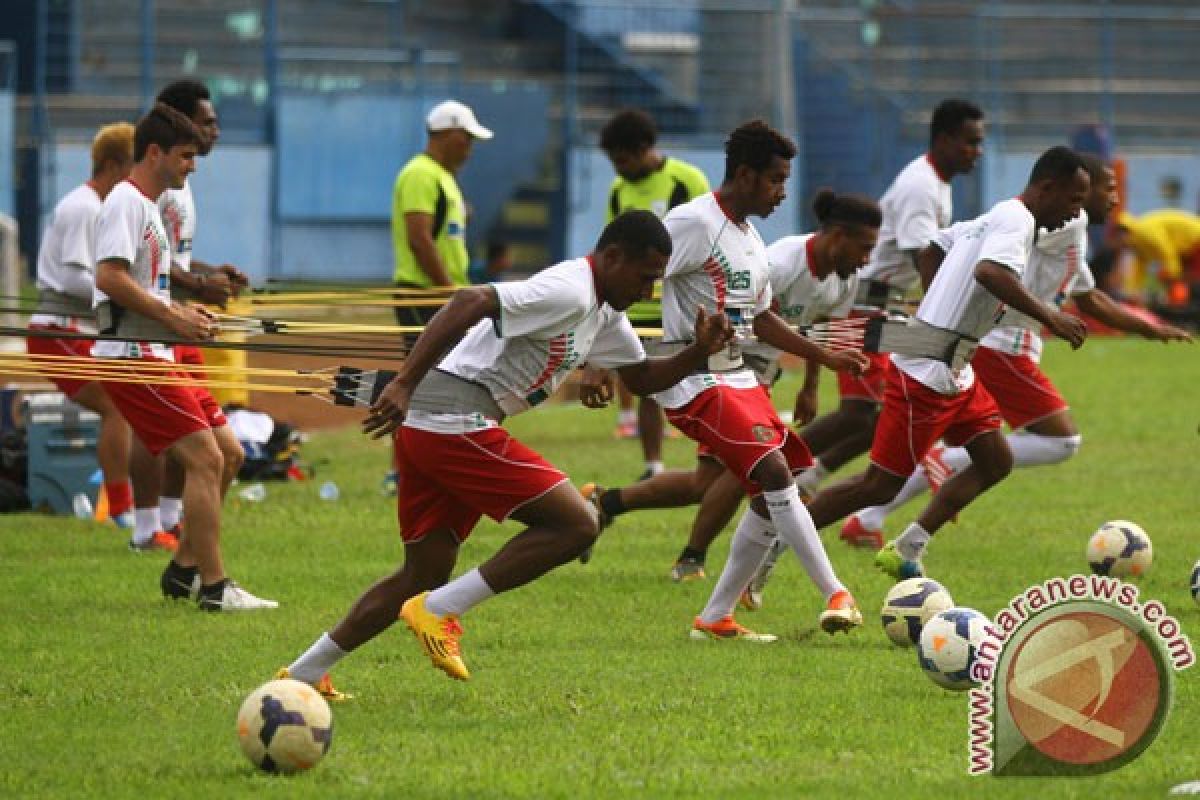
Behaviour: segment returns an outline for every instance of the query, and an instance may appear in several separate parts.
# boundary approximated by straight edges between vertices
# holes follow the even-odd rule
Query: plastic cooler
[[[72,514],[72,500],[75,495],[85,492],[94,505],[97,489],[89,481],[97,469],[97,445],[100,422],[99,416],[73,403],[60,393],[46,392],[26,395],[22,402],[23,415],[27,429],[28,453],[28,494],[33,507],[62,514]]]

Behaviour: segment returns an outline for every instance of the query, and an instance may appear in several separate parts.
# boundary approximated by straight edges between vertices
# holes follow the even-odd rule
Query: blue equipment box
[[[28,452],[28,495],[33,508],[64,514],[73,514],[73,496],[86,493],[94,506],[98,489],[89,482],[97,467],[97,446],[100,423],[98,415],[79,406],[57,391],[25,395],[21,405],[27,430]]]

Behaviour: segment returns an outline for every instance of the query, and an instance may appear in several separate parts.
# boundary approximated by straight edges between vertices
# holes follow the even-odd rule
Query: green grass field
[[[163,602],[156,588],[162,557],[130,554],[115,529],[30,514],[0,519],[0,634],[6,662],[0,678],[0,797],[125,798],[779,797],[897,798],[1022,797],[1163,797],[1172,785],[1200,778],[1200,669],[1177,674],[1175,706],[1161,736],[1138,761],[1114,773],[1090,779],[997,779],[966,776],[967,697],[941,690],[920,673],[913,651],[893,648],[880,630],[877,611],[889,582],[873,570],[867,552],[849,550],[825,532],[833,562],[865,608],[869,623],[850,637],[829,638],[814,627],[821,600],[790,556],[776,574],[763,609],[743,621],[783,636],[774,646],[689,641],[686,633],[724,559],[726,537],[709,556],[710,580],[676,586],[666,576],[691,520],[690,510],[625,516],[604,536],[590,565],[569,564],[517,593],[496,598],[465,617],[464,655],[474,676],[464,685],[433,670],[406,629],[396,627],[343,662],[334,677],[358,699],[335,707],[334,747],[311,774],[279,779],[255,773],[238,749],[233,720],[243,697],[334,623],[367,584],[395,567],[401,554],[392,502],[378,495],[387,449],[350,430],[314,436],[305,457],[331,460],[313,483],[270,486],[262,504],[228,503],[224,537],[230,573],[252,591],[281,601],[279,611],[219,617]],[[1031,583],[1087,569],[1083,554],[1088,535],[1107,518],[1132,518],[1154,537],[1155,565],[1141,583],[1143,597],[1158,597],[1200,644],[1200,611],[1189,596],[1186,580],[1200,550],[1197,532],[1197,387],[1200,383],[1200,349],[1097,338],[1076,354],[1057,343],[1049,346],[1044,364],[1071,401],[1085,440],[1080,456],[1061,466],[1016,473],[937,537],[927,563],[959,603],[991,614]],[[580,482],[623,482],[639,472],[637,445],[612,441],[613,413],[555,405],[512,421],[511,429]],[[461,551],[460,570],[478,564],[516,530],[489,522],[482,525]],[[690,444],[672,440],[667,459],[676,466],[691,465]],[[319,481],[337,481],[342,498],[334,504],[317,499]],[[830,408],[834,381],[827,372],[822,400]],[[788,408],[795,375],[776,395]],[[892,521],[892,531],[916,513],[915,506]]]

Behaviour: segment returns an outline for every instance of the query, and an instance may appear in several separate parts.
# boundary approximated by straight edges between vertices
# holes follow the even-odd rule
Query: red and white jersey
[[[170,305],[169,282],[170,246],[155,199],[149,197],[130,180],[126,179],[116,185],[105,199],[96,224],[95,257],[97,264],[110,259],[118,259],[127,262],[130,274],[137,284],[164,305]],[[136,343],[97,340],[92,353],[98,357],[139,357],[144,349]],[[174,361],[174,347],[156,343],[147,343],[151,354],[157,358]],[[108,301],[108,297],[98,289],[94,291],[94,305]]]
[[[190,182],[185,181],[184,186],[179,190],[168,189],[158,198],[158,208],[169,240],[171,253],[171,263],[185,271],[189,271],[192,258],[192,247],[196,229],[196,210]]]
[[[754,317],[770,308],[772,300],[766,246],[755,227],[748,221],[741,225],[734,223],[721,206],[718,193],[712,192],[680,205],[669,212],[663,221],[672,238],[673,250],[665,271],[661,306],[665,342],[690,342],[693,338],[696,313],[699,307],[711,314],[724,312],[734,325],[738,338],[720,356],[733,364],[741,359],[740,347],[754,339],[750,328]],[[744,368],[723,372],[702,373],[687,377],[674,387],[654,396],[664,408],[678,408],[686,404],[702,391],[720,383],[740,388],[755,388],[758,382],[751,370]]]
[[[807,326],[820,319],[846,317],[849,313],[857,293],[858,281],[857,273],[844,280],[834,271],[821,280],[813,273],[815,233],[783,237],[767,248],[769,263],[769,284],[780,316],[793,326]],[[781,356],[779,349],[755,340],[744,347],[746,353],[774,361]]]
[[[1036,233],[1036,222],[1022,200],[1015,198],[997,204],[988,213],[963,225],[960,234],[948,252],[915,314],[917,318],[931,326],[980,340],[995,327],[1001,315],[1004,305],[975,279],[975,268],[982,261],[991,261],[1010,269],[1024,282],[1032,280],[1027,274]],[[937,360],[895,354],[891,357],[899,369],[937,392],[951,396],[971,386],[975,376],[969,365],[956,373],[949,366]]]
[[[1023,277],[1023,285],[1039,300],[1060,307],[1068,297],[1087,293],[1097,286],[1086,260],[1088,241],[1087,229],[1089,221],[1085,211],[1078,216],[1053,231],[1039,230],[1030,259],[1030,267]],[[1014,309],[1005,308],[996,328],[981,339],[981,345],[1009,354],[1027,356],[1039,363],[1042,352],[1041,323]],[[966,223],[959,223],[941,232],[935,240],[947,253]]]
[[[485,386],[503,412],[510,416],[527,410],[553,393],[573,369],[585,362],[593,366],[612,369],[645,361],[646,353],[626,315],[603,303],[598,296],[590,257],[562,262],[525,280],[492,284],[501,306],[498,320],[484,319],[471,328],[457,346],[438,364],[437,369]],[[461,433],[493,426],[497,423],[479,415],[437,413],[413,410],[408,413],[404,425],[440,433]]]
[[[860,271],[860,280],[880,281],[903,291],[919,284],[919,277],[913,257],[908,253],[924,249],[938,232],[952,223],[952,185],[938,173],[929,157],[925,154],[913,160],[898,174],[881,199],[882,222],[878,242],[871,255],[867,266]]]
[[[85,183],[65,195],[56,206],[49,224],[43,234],[37,260],[36,287],[76,296],[91,306],[92,300],[92,288],[82,295],[79,291],[87,282],[94,286],[94,269],[93,247],[96,224],[104,201],[90,183]],[[95,332],[94,322],[75,316],[51,314],[33,314],[30,319],[31,324],[50,325],[91,333]]]

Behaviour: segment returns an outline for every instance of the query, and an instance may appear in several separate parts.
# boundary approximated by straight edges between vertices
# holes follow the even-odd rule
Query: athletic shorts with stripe
[[[1030,356],[1005,353],[982,345],[977,349],[972,361],[977,380],[981,381],[996,403],[1005,422],[1014,430],[1047,418],[1068,408],[1068,404],[1037,363]]]
[[[997,430],[1002,426],[1001,416],[995,402],[979,380],[974,381],[970,388],[953,396],[942,395],[908,375],[889,362],[883,408],[877,422],[870,457],[871,462],[888,472],[901,476],[909,476],[940,437],[950,446],[965,445],[979,435]]]
[[[204,361],[203,354],[200,348],[194,345],[174,345],[175,362],[181,365],[194,379],[200,381],[207,380],[207,374],[204,368]]]
[[[568,480],[567,476],[534,451],[514,438],[502,427],[459,434],[436,433],[402,425],[393,436],[397,476],[397,513],[402,540],[407,543],[419,542],[431,531],[450,528],[460,543],[466,539],[483,514],[497,521],[505,520],[521,507],[543,496],[555,487]]]
[[[721,384],[703,391],[687,404],[677,409],[666,409],[667,419],[683,433],[701,445],[698,455],[713,455],[737,476],[750,496],[760,494],[763,489],[748,476],[762,459],[772,451],[782,450],[791,471],[795,473],[812,466],[812,457],[807,447],[780,419],[771,401],[767,388],[760,385],[753,388],[739,389]]]
[[[837,377],[840,399],[857,399],[882,404],[885,391],[885,383],[890,357],[888,353],[864,352],[870,362],[867,369],[859,376],[846,371],[838,371]]]
[[[226,417],[208,390],[188,383],[165,383],[163,378],[174,378],[189,382],[193,379],[184,368],[176,367],[166,371],[150,370],[132,372],[143,381],[126,383],[102,382],[102,386],[138,437],[152,454],[157,455],[182,438],[198,431],[220,427],[227,424]],[[159,359],[127,359],[131,364],[148,363],[164,364],[169,362]]]
[[[90,360],[93,340],[87,339],[59,339],[37,336],[29,336],[26,341],[27,351],[32,362],[38,363],[37,356],[66,356]],[[83,387],[93,382],[92,380],[61,377],[48,377],[68,398],[74,398]],[[49,325],[31,325],[30,330],[60,331],[77,335],[80,331]],[[56,360],[43,362],[49,367],[60,363]],[[80,373],[85,371],[79,368]]]

